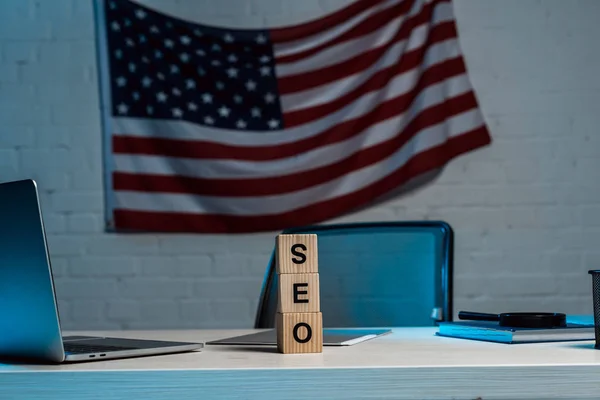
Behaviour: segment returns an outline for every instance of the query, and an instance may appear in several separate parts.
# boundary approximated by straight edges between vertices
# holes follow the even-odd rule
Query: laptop
[[[203,343],[195,343],[121,338],[113,337],[71,336],[62,337],[51,266],[36,182],[31,180],[0,183],[0,358],[13,359],[30,359],[54,363],[92,361],[142,356],[158,355],[196,350],[203,347]]]

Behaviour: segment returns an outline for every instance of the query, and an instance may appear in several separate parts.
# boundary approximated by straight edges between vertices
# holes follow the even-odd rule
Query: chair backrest
[[[321,309],[324,327],[374,327],[431,326],[440,321],[452,320],[453,230],[447,223],[439,221],[402,221],[340,224],[303,227],[286,230],[282,234],[316,233],[318,240],[318,259]],[[255,328],[273,328],[277,309],[278,279],[275,269],[275,254],[273,253],[266,272],[256,315]]]

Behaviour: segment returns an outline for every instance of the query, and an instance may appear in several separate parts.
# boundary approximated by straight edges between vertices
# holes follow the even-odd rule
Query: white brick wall
[[[489,311],[530,309],[591,313],[590,283],[586,270],[600,267],[600,187],[597,177],[600,165],[600,106],[600,59],[595,38],[600,37],[600,2],[593,0],[571,1],[549,0],[456,0],[456,11],[463,46],[471,76],[495,142],[491,147],[453,161],[433,183],[407,196],[338,220],[446,219],[456,230],[456,308]],[[100,123],[92,7],[89,1],[55,0],[4,0],[0,4],[0,181],[31,177],[39,181],[65,328],[247,327],[252,324],[260,286],[275,233],[231,236],[189,235],[115,235],[103,233],[103,196]],[[180,16],[214,24],[252,27],[306,20],[343,5],[348,0],[251,0],[144,0],[148,4]]]

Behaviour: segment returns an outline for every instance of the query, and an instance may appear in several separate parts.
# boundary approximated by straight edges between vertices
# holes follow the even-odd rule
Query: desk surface
[[[507,399],[582,398],[597,398],[600,394],[600,350],[595,350],[593,341],[511,345],[437,337],[433,328],[403,328],[385,336],[349,347],[325,347],[322,354],[282,355],[269,346],[225,346],[207,345],[200,351],[182,354],[58,365],[0,365],[0,387],[7,398],[66,399],[117,398],[172,399],[232,397],[269,399],[274,398],[316,398],[473,399],[502,398]],[[252,332],[252,330],[69,332],[64,334],[100,335],[203,342]]]

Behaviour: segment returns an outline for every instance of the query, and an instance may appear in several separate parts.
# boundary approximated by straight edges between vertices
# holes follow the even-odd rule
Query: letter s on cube
[[[317,234],[279,234],[276,239],[276,274],[318,273],[318,259]]]

